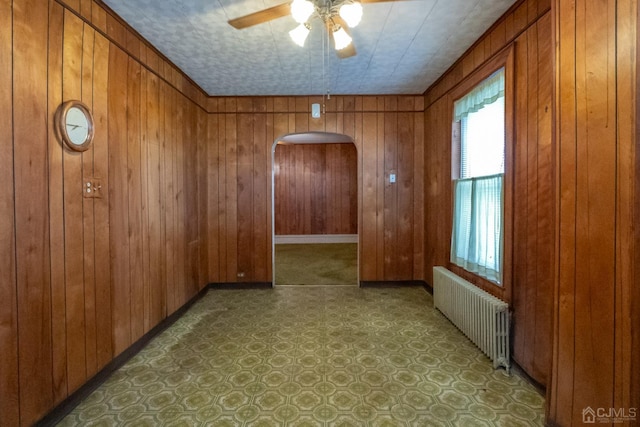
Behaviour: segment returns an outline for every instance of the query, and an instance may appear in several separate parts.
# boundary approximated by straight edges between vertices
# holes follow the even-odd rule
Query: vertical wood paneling
[[[165,197],[162,201],[162,209],[164,213],[165,245],[166,282],[164,283],[166,291],[166,310],[168,314],[175,310],[175,283],[176,285],[175,277],[176,273],[174,257],[176,242],[175,213],[175,205],[173,197],[169,198]],[[174,119],[176,106],[175,93],[172,89],[161,91],[161,96],[164,100],[165,111],[164,118],[164,125],[165,137],[163,141],[164,161],[162,177],[163,176],[165,186],[163,190],[165,194],[173,196],[175,194],[174,173],[174,163],[175,129],[172,123]]]
[[[189,245],[189,241],[185,239],[186,227],[185,221],[186,217],[185,170],[185,152],[186,136],[182,128],[176,128],[175,134],[174,159],[175,201],[175,207],[174,228],[176,235],[176,243],[174,255],[175,269],[175,281],[174,310],[180,307],[185,299],[187,292],[189,281],[186,277]],[[176,100],[176,120],[184,123],[187,119],[184,102],[179,92],[175,92]],[[172,77],[177,80],[178,75]]]
[[[95,28],[103,32],[106,32],[106,23],[107,15],[105,10],[101,7],[96,4],[96,0],[93,0],[92,11],[91,21]]]
[[[425,134],[425,113],[413,113],[414,127],[414,146],[413,159],[414,163],[413,168],[414,203],[413,207],[414,211],[413,230],[413,277],[425,277],[425,229],[424,231],[425,217],[424,204],[426,187],[424,179],[419,178],[424,176],[425,154],[425,148],[424,144]]]
[[[398,113],[398,153],[396,185],[398,193],[398,211],[397,215],[398,223],[396,232],[397,238],[398,257],[396,271],[393,277],[397,280],[409,280],[413,279],[414,255],[413,241],[414,231],[414,187],[414,152],[416,144],[413,137],[415,133],[413,113]]]
[[[383,258],[384,272],[383,276],[385,280],[393,280],[397,272],[397,264],[399,255],[399,251],[397,229],[399,217],[398,200],[398,182],[394,183],[390,183],[390,175],[395,174],[398,180],[398,114],[394,112],[385,113],[384,122],[384,139],[385,143],[384,156],[384,186],[383,199],[384,209],[383,232],[384,237],[383,242],[384,253]],[[391,104],[394,100],[388,99],[385,104]],[[394,106],[390,106],[391,110],[395,110]]]
[[[186,238],[180,238],[186,235],[186,225],[185,221],[186,217],[185,170],[185,147],[187,139],[183,128],[176,127],[174,122],[175,133],[174,146],[174,161],[175,206],[174,229],[176,238],[176,242],[174,254],[175,270],[175,289],[173,310],[179,309],[185,299],[187,292],[189,281],[187,277],[189,242]],[[183,123],[187,121],[187,114],[183,100],[179,92],[174,90],[176,101],[176,120]],[[172,73],[172,78],[175,84],[179,84],[179,76]]]
[[[83,154],[64,148],[62,158],[64,190],[64,265],[66,292],[65,305],[66,309],[67,369],[67,379],[69,391],[77,389],[86,379],[86,330],[84,304],[84,256],[78,256],[84,253],[83,212]],[[82,99],[83,22],[68,10],[64,14],[63,78],[62,91],[64,100]]]
[[[19,376],[20,386],[20,424],[29,425],[45,414],[53,403],[52,370],[50,263],[48,218],[44,215],[48,210],[48,187],[46,142],[48,135],[47,83],[48,7],[43,7],[38,0],[15,0],[13,6],[13,128],[15,200],[15,223],[18,335]]]
[[[308,106],[314,97],[296,97],[207,100],[217,108],[209,117],[190,100],[203,98],[183,76],[95,1],[11,0],[0,5],[0,167],[0,199],[0,231],[1,247],[0,370],[0,423],[30,425],[147,330],[183,304],[202,285],[198,268],[208,268],[209,281],[238,281],[238,265],[250,266],[245,277],[256,281],[270,280],[270,185],[262,198],[263,184],[270,176],[270,147],[274,137],[296,131],[319,130],[342,132],[355,137],[360,163],[360,200],[361,276],[363,280],[402,279],[405,262],[412,261],[413,279],[429,278],[432,264],[446,262],[450,225],[450,152],[446,149],[451,129],[447,92],[503,45],[524,31],[516,47],[518,93],[526,87],[527,99],[516,98],[516,168],[523,192],[514,201],[528,240],[516,243],[514,275],[525,293],[514,293],[516,358],[539,381],[547,365],[549,268],[556,255],[550,243],[555,205],[550,199],[554,165],[558,167],[557,311],[550,421],[565,426],[579,421],[583,405],[637,406],[637,344],[632,341],[638,262],[633,223],[638,221],[637,84],[637,2],[554,2],[557,47],[557,152],[551,142],[549,17],[544,15],[550,0],[525,1],[427,92],[423,128],[403,115],[412,100],[386,97],[332,97],[320,123],[309,119]],[[53,112],[68,95],[84,100],[93,108],[97,132],[92,150],[80,155],[64,150],[52,133]],[[103,198],[82,200],[82,178],[92,176],[102,180]],[[411,228],[413,248],[391,254],[384,241],[401,242]],[[238,112],[249,116],[254,130],[241,142]],[[251,238],[260,248],[243,260],[239,250]],[[158,72],[140,79],[140,60]],[[386,181],[392,166],[399,182],[391,189]],[[252,188],[250,198],[239,190],[239,180]],[[84,17],[118,45],[95,33]],[[209,154],[205,169],[199,164],[205,146]],[[242,157],[237,150],[245,143],[251,153]],[[240,226],[240,216],[252,224],[248,231]],[[344,193],[348,187],[337,181],[334,187]],[[526,55],[519,51],[521,40],[526,40]],[[198,217],[208,212],[206,228]],[[65,13],[64,3],[80,15]],[[402,181],[413,173],[413,185]],[[205,256],[207,266],[196,265]]]
[[[148,209],[149,284],[150,288],[149,302],[150,301],[149,326],[157,324],[163,317],[163,303],[164,297],[163,274],[164,254],[162,250],[162,203],[161,170],[162,166],[160,141],[158,137],[158,94],[157,81],[154,76],[150,76],[147,85],[147,97],[147,122],[149,139],[148,144]]]
[[[633,340],[629,314],[633,305],[632,289],[638,282],[632,267],[636,250],[629,240],[633,232],[632,221],[637,194],[636,184],[637,110],[636,85],[637,21],[637,2],[594,2],[580,3],[555,1],[556,68],[555,72],[557,120],[556,127],[557,150],[555,163],[557,172],[558,206],[556,245],[558,249],[554,332],[553,379],[549,392],[549,420],[560,425],[581,422],[583,408],[633,408],[632,360],[637,358],[629,344]]]
[[[535,378],[544,378],[543,383],[548,385],[552,351],[552,339],[549,333],[553,326],[552,312],[548,309],[553,303],[553,278],[548,272],[553,270],[554,254],[554,235],[549,231],[553,229],[555,202],[548,194],[554,194],[554,185],[552,180],[555,176],[553,158],[552,118],[553,104],[552,95],[553,83],[553,65],[551,61],[546,60],[538,61],[537,118],[537,186],[530,191],[537,191],[536,246],[536,255],[537,263],[533,268],[537,268],[536,279],[536,293],[533,297],[536,301],[535,321],[532,335],[534,340],[533,345],[538,351],[537,357],[532,358],[532,369]],[[551,15],[547,14],[539,19],[537,26],[538,38],[538,58],[551,58],[553,54]]]
[[[516,94],[521,93],[527,96],[516,96],[516,136],[515,165],[523,165],[515,168],[514,184],[520,195],[515,197],[515,211],[523,213],[514,217],[514,236],[532,236],[528,238],[516,238],[514,242],[514,254],[524,254],[524,256],[514,256],[513,303],[515,314],[514,329],[518,331],[514,336],[514,359],[525,366],[531,371],[530,365],[533,352],[528,351],[531,337],[531,324],[536,318],[529,316],[531,309],[536,307],[536,299],[528,300],[536,290],[536,286],[527,286],[528,283],[534,283],[536,270],[530,270],[537,260],[534,254],[530,253],[536,242],[535,216],[537,191],[532,193],[529,188],[537,188],[529,184],[529,177],[537,172],[535,165],[529,165],[529,159],[537,157],[537,151],[532,147],[538,142],[534,135],[530,136],[530,129],[536,129],[538,109],[532,107],[537,104],[529,98],[537,99],[537,81],[535,74],[530,76],[531,69],[536,74],[538,65],[535,43],[531,43],[533,29],[521,35],[516,41],[515,62],[516,69],[527,71],[516,76]]]
[[[198,114],[193,104],[185,99],[185,112],[189,124],[184,131],[185,136],[184,143],[184,172],[185,216],[184,220],[185,228],[185,239],[187,243],[185,274],[187,281],[185,292],[184,302],[188,301],[191,297],[195,296],[199,288],[198,282],[199,272],[199,268],[198,264],[200,248],[200,241],[198,235],[199,216],[198,203],[198,177],[197,173],[198,169]]]
[[[206,187],[205,162],[198,162],[207,145],[207,114],[191,100],[199,97],[190,82],[181,83],[189,97],[169,86],[165,80],[144,68],[139,59],[151,58],[157,69],[167,69],[174,81],[183,80],[174,67],[161,60],[124,25],[90,0],[72,1],[70,10],[60,3],[37,0],[6,1],[0,8],[0,96],[1,179],[7,183],[0,191],[2,263],[0,294],[5,302],[0,310],[0,354],[2,361],[0,388],[0,425],[32,425],[141,336],[194,295],[208,279],[200,271],[200,257],[206,269],[208,233],[201,223],[206,222],[207,202],[199,192]],[[63,100],[81,99],[93,112],[96,131],[93,145],[83,154],[64,148],[54,133],[54,114]],[[83,198],[84,181],[94,178],[101,183],[99,198]],[[92,20],[107,36],[95,32]],[[128,49],[125,53],[109,37]]]
[[[110,186],[109,165],[109,158],[108,93],[110,46],[109,41],[100,35],[95,35],[93,86],[93,112],[95,124],[104,131],[97,132],[94,138],[93,152],[94,158],[94,177],[100,180],[102,187],[102,198],[94,199],[95,262],[96,334],[97,369],[103,368],[113,358],[112,333],[111,264],[109,214],[109,190]]]
[[[538,272],[536,267],[538,256],[536,252],[538,235],[537,231],[538,209],[538,183],[537,179],[538,165],[538,152],[537,148],[538,134],[538,51],[537,25],[533,24],[526,34],[527,64],[526,73],[527,77],[526,96],[527,104],[525,110],[529,119],[520,126],[524,137],[526,148],[522,148],[524,161],[523,165],[526,165],[526,180],[520,188],[525,189],[527,195],[523,197],[524,219],[527,225],[526,240],[522,248],[525,255],[525,272],[520,283],[538,283]],[[523,293],[523,304],[517,308],[525,315],[519,318],[525,322],[519,322],[524,326],[523,330],[527,344],[534,341],[530,335],[535,334],[535,315],[537,303],[536,294],[537,286],[523,286],[517,290]],[[530,351],[525,351],[522,359],[524,366],[532,366],[535,354]]]
[[[161,132],[161,125],[163,121],[161,115],[158,79],[154,74],[148,73],[147,78],[147,87],[143,92],[146,97],[146,112],[147,116],[146,125],[146,141],[148,157],[146,170],[147,188],[147,225],[148,239],[147,243],[149,250],[147,255],[149,266],[148,280],[149,284],[149,320],[148,329],[162,320],[164,312],[163,305],[165,291],[164,280],[164,253],[162,249],[163,234],[162,225],[162,183],[161,179],[162,161],[162,140],[165,132]]]
[[[552,61],[551,18],[549,13],[539,16],[537,1],[525,1],[503,20],[506,43],[516,34],[522,32],[514,43],[514,115],[513,164],[507,166],[514,172],[513,213],[512,267],[513,358],[530,375],[542,384],[547,384],[551,357],[552,309],[551,284],[553,280],[553,227],[555,211],[553,180],[554,174],[551,117]],[[425,201],[425,275],[430,283],[433,265],[449,265],[452,196],[451,173],[451,103],[446,94],[478,66],[478,54],[474,49],[460,60],[463,65],[468,57],[473,57],[473,67],[458,75],[454,68],[425,94],[428,104],[425,116]],[[491,43],[491,52],[504,46],[493,46],[499,40],[503,40],[501,23],[484,37]],[[484,61],[489,59],[486,49]]]
[[[575,352],[574,319],[572,314],[575,310],[575,297],[572,279],[576,266],[573,254],[569,251],[560,251],[556,244],[557,255],[556,264],[564,266],[558,271],[557,300],[553,304],[562,306],[562,310],[555,310],[554,331],[554,347],[558,341],[564,343],[561,351],[554,348],[552,371],[552,384],[548,394],[550,396],[548,416],[561,426],[570,424],[574,410],[573,405],[573,368],[561,373],[557,371],[558,366],[572,366]],[[556,83],[555,101],[556,105],[556,115],[562,113],[555,127],[557,146],[556,151],[557,161],[568,166],[563,174],[556,170],[558,177],[556,181],[557,203],[556,234],[568,248],[576,248],[575,224],[576,176],[576,167],[575,148],[567,144],[560,144],[561,140],[576,141],[575,126],[559,126],[559,122],[576,123],[575,101],[577,92],[575,84],[560,85]],[[555,78],[557,82],[564,81],[572,83],[576,69],[575,56],[576,42],[574,38],[575,30],[574,1],[560,4],[556,1],[554,11],[556,16],[554,24],[556,41],[564,40],[555,50],[556,62]],[[555,408],[563,408],[560,412]]]
[[[425,202],[425,231],[426,247],[425,251],[426,259],[425,272],[427,283],[432,283],[432,270],[434,266],[446,265],[449,259],[448,247],[450,236],[451,219],[450,215],[451,195],[450,180],[451,154],[450,145],[452,112],[449,111],[449,101],[447,97],[443,97],[427,109],[425,115]]]
[[[631,45],[628,50],[625,48],[621,49],[621,53],[629,52],[627,58],[629,62],[621,62],[621,69],[626,71],[622,76],[620,88],[623,92],[626,86],[632,88],[624,93],[636,94],[635,99],[631,97],[620,111],[623,118],[628,113],[627,119],[631,121],[630,125],[623,119],[621,125],[629,125],[628,133],[623,131],[633,164],[629,170],[622,169],[622,173],[627,172],[636,178],[627,184],[631,187],[629,196],[632,201],[631,223],[640,225],[640,149],[635,142],[639,136],[640,128],[639,122],[640,100],[637,95],[637,91],[640,86],[640,75],[637,64],[640,53],[640,44],[637,39],[639,33],[638,24],[640,20],[640,8],[635,0],[621,5],[620,10],[624,11],[625,5],[631,11],[624,16],[628,18],[621,21],[622,34],[628,34],[628,38],[619,37]],[[632,326],[640,324],[640,287],[631,285],[628,291],[629,298],[624,300],[629,301],[627,310],[630,311],[629,322],[626,331],[630,331],[631,339],[624,343],[630,348],[629,357],[629,369],[631,373],[628,380],[631,384],[630,388],[629,407],[640,408],[640,329]],[[640,279],[640,227],[635,227],[635,231],[628,236],[631,240],[629,249],[632,253],[628,260],[631,264],[630,271],[630,283],[637,283]],[[627,32],[625,25],[630,26]]]
[[[69,9],[75,12],[80,13],[80,6],[81,0],[63,0],[62,3]]]
[[[82,16],[86,19],[90,20],[92,15],[92,11],[93,1],[91,0],[80,0],[80,12]]]
[[[83,218],[83,248],[84,290],[84,314],[85,330],[86,378],[93,376],[97,371],[96,307],[95,268],[95,224],[94,199],[82,198]],[[93,61],[95,42],[95,31],[88,25],[84,24],[82,50],[82,101],[93,109],[93,74],[94,66]],[[88,151],[82,154],[82,177],[94,177],[94,145]],[[80,186],[80,195],[85,191],[83,187],[84,178]]]
[[[244,208],[238,210],[237,215],[238,238],[237,255],[238,277],[250,280],[252,279],[253,265],[253,216],[253,153],[253,114],[238,114],[237,141],[237,203]],[[252,107],[243,108],[239,103],[239,110],[246,111]],[[251,99],[245,97],[244,101],[251,105]]]
[[[220,282],[220,244],[219,227],[220,222],[219,201],[221,199],[219,191],[220,163],[219,156],[220,158],[218,139],[218,120],[219,116],[215,114],[210,114],[207,119],[207,161],[208,203],[207,207],[208,233],[208,272],[207,277],[210,282]]]
[[[268,197],[271,187],[267,172],[270,164],[270,143],[267,137],[267,122],[270,115],[262,114],[256,114],[254,118],[252,139],[253,141],[253,164],[252,168],[253,174],[253,213],[252,229],[254,234],[252,255],[253,275],[254,280],[260,280],[260,278],[268,277],[267,265],[269,264],[271,259],[268,254],[268,235],[271,229],[267,216],[267,210],[269,206]]]
[[[368,281],[373,281],[376,277],[377,219],[378,215],[377,198],[377,150],[360,150],[360,162],[362,166],[363,174],[361,186],[362,196],[361,202],[362,220],[360,227],[360,268],[361,280]],[[363,115],[363,140],[372,146],[377,148],[377,141],[376,122],[377,114],[366,112]],[[374,104],[373,109],[378,106]],[[370,109],[365,106],[366,111]]]
[[[357,186],[351,184],[357,182],[357,163],[355,146],[351,144],[302,144],[298,145],[277,145],[275,153],[276,172],[275,179],[276,222],[275,235],[338,234],[357,234]]]
[[[312,226],[311,199],[310,194],[311,188],[311,175],[310,171],[311,163],[307,152],[303,151],[302,154],[298,170],[302,174],[301,176],[302,180],[298,182],[298,188],[302,189],[302,211],[300,215],[301,223],[301,229],[303,234],[310,234]],[[335,181],[331,179],[331,174],[329,174],[330,185],[335,188]]]
[[[271,178],[273,175],[273,169],[271,152],[273,141],[277,136],[277,134],[275,114],[271,113],[275,110],[275,100],[271,98],[267,100],[267,110],[269,113],[266,118],[265,151],[262,161],[266,163],[266,175],[265,179],[267,188],[266,209],[266,222],[264,231],[266,234],[266,276],[267,280],[273,277],[272,253],[273,249],[272,244],[272,223],[273,219],[272,204],[272,187]]]
[[[18,425],[20,405],[19,395],[18,354],[18,312],[16,290],[15,252],[16,248],[14,208],[15,204],[13,153],[13,81],[12,70],[13,66],[12,49],[13,38],[12,31],[12,0],[0,3],[0,182],[4,183],[0,187],[0,241],[4,243],[0,247],[0,301],[4,302],[0,306],[0,358],[3,362],[0,366],[0,393],[3,397],[0,401],[0,412],[3,416],[5,425]]]
[[[346,229],[361,235],[361,277],[365,280],[421,280],[424,276],[424,261],[414,259],[425,251],[421,243],[418,250],[413,245],[423,234],[423,223],[415,220],[422,216],[423,205],[416,206],[416,200],[423,200],[416,188],[424,188],[423,177],[415,168],[425,162],[414,158],[416,151],[422,153],[424,141],[423,102],[416,103],[416,97],[381,96],[377,97],[337,96],[328,100],[323,129],[309,119],[309,104],[314,97],[247,98],[222,98],[209,104],[218,112],[209,118],[209,134],[217,136],[219,149],[210,148],[209,171],[217,164],[220,170],[217,174],[218,198],[209,197],[209,222],[217,220],[218,230],[209,230],[209,245],[217,235],[217,256],[210,256],[209,281],[218,276],[220,282],[271,281],[271,245],[267,244],[266,252],[259,249],[242,262],[241,242],[249,240],[262,246],[263,232],[269,240],[271,233],[271,203],[263,205],[259,194],[265,180],[256,176],[263,173],[260,163],[267,165],[267,195],[270,188],[269,180],[271,159],[268,151],[259,152],[260,147],[271,147],[272,138],[294,132],[306,132],[312,128],[346,134],[355,139],[358,150],[344,153],[345,146],[331,145],[320,148],[324,153],[319,159],[300,149],[292,147],[280,156],[288,166],[284,171],[279,164],[278,180],[285,192],[296,197],[283,198],[275,207],[275,226],[278,234],[298,234],[315,233],[323,229],[336,233]],[[245,161],[252,165],[252,197],[243,196],[246,179],[242,178]],[[355,175],[342,179],[339,170],[345,161],[356,162]],[[391,188],[385,185],[390,168],[385,166],[385,161],[395,169],[400,181]],[[397,251],[385,247],[385,231],[388,240],[397,242],[401,239],[410,242]],[[341,194],[345,200],[347,194],[354,194],[346,208],[338,209]],[[240,265],[252,266],[243,279],[237,277]],[[322,181],[313,181],[319,170],[327,170]],[[253,150],[252,154],[242,154],[245,146]],[[325,218],[318,206],[327,206]],[[241,226],[240,221],[248,223],[250,218],[252,227]],[[385,152],[393,152],[393,157],[385,156]],[[219,263],[217,268],[211,268],[211,263]],[[385,187],[390,196],[385,199]],[[388,268],[385,274],[385,256]],[[262,131],[265,122],[267,132]]]
[[[1,291],[15,305],[2,308],[2,357],[8,368],[21,366],[13,384],[9,375],[2,385],[3,400],[22,412],[22,425],[34,422],[157,323],[193,296],[204,280],[241,281],[237,273],[246,267],[244,280],[268,281],[271,274],[270,148],[274,137],[298,130],[323,129],[347,133],[356,139],[360,152],[373,151],[373,229],[368,234],[378,237],[371,266],[375,267],[384,255],[381,227],[384,223],[384,149],[400,144],[398,131],[391,140],[385,140],[385,97],[373,98],[373,141],[364,141],[364,97],[346,97],[329,100],[329,113],[319,122],[309,121],[309,97],[229,99],[215,101],[219,115],[208,115],[189,99],[199,96],[175,69],[133,36],[130,30],[96,3],[82,0],[70,10],[53,1],[31,20],[37,1],[20,0],[6,17],[13,21],[13,32],[0,32],[2,42],[8,44],[11,58],[0,55],[2,70],[14,70],[7,90],[21,96],[10,100],[15,123],[40,122],[40,133],[50,141],[41,150],[22,147],[7,161],[19,165],[19,177],[12,178],[13,168],[2,169],[10,183],[22,180],[30,187],[29,199],[13,191],[13,187],[3,188],[2,200],[12,198],[7,211],[21,214],[19,221],[6,214],[1,232],[18,245],[4,259],[19,270],[2,270],[10,287]],[[54,136],[49,121],[62,101],[72,98],[84,100],[94,113],[96,134],[93,146],[82,155],[63,148]],[[355,149],[346,156],[341,146],[327,155],[335,161],[328,184],[338,196],[359,193],[358,176],[340,180],[339,168],[356,159]],[[344,212],[333,211],[336,227],[357,227],[357,203],[353,200]],[[83,198],[82,184],[87,177],[101,180],[101,198]],[[413,223],[415,187],[396,199]],[[414,151],[415,130],[406,125],[407,153]],[[310,229],[312,206],[307,202],[300,222]],[[28,138],[24,132],[16,132],[10,148]],[[159,76],[141,66],[140,59],[161,72]],[[412,99],[401,98],[401,108],[411,110]],[[37,130],[29,136],[32,145],[41,140]],[[293,157],[305,175],[304,158]],[[389,106],[395,113],[399,100],[392,98]],[[328,186],[315,186],[322,198]],[[26,312],[21,302],[40,309]],[[164,81],[184,88],[184,95]],[[254,245],[247,252],[241,249],[248,241]],[[108,37],[94,31],[91,21]],[[390,232],[400,232],[401,220]],[[19,388],[19,382],[29,381],[29,387]],[[17,409],[6,416],[20,417]],[[337,204],[340,197],[330,200],[323,202]],[[211,174],[210,161],[218,168]],[[242,136],[243,122],[249,130]],[[248,119],[239,120],[240,110]],[[25,376],[29,369],[38,375]],[[364,169],[357,173],[362,181]]]
[[[309,185],[310,209],[311,211],[309,217],[311,224],[309,231],[299,230],[300,234],[308,233],[311,234],[327,234],[332,232],[340,232],[340,228],[336,231],[328,224],[328,193],[333,195],[333,187],[327,185],[330,179],[322,177],[332,171],[327,166],[327,150],[329,147],[324,145],[313,147],[297,147],[304,150],[306,155],[305,160],[310,169],[305,178],[313,182]],[[278,207],[280,202],[287,203],[287,200],[292,196],[285,192],[276,192],[276,207]],[[282,209],[276,218],[279,224],[286,223],[287,212]],[[282,172],[286,171],[286,164],[282,165],[278,164],[278,169]],[[283,148],[276,148],[276,154],[280,154]],[[287,230],[287,233],[294,234],[298,234],[293,230]],[[276,186],[278,186],[278,175],[276,175]],[[349,234],[348,228],[342,234]],[[279,231],[276,227],[276,235]],[[333,207],[339,209],[342,207]],[[348,168],[346,171],[348,175]]]
[[[234,282],[238,280],[238,221],[237,217],[238,213],[237,192],[238,188],[237,183],[238,179],[237,158],[237,116],[234,114],[227,114],[225,122],[225,159],[226,181],[225,195],[226,207],[225,205],[226,220],[224,232],[226,236],[226,282]],[[235,104],[234,100],[226,99],[226,105],[227,111],[235,110]]]
[[[140,76],[140,64],[129,57],[127,63],[127,90],[126,121],[126,144],[123,140],[123,148],[126,152],[128,198],[127,203],[128,210],[129,270],[130,295],[131,299],[130,313],[131,319],[131,340],[135,341],[143,335],[144,327],[143,261],[142,252],[142,205],[141,160],[140,91],[141,87]]]
[[[187,280],[185,276],[186,260],[186,254],[188,242],[181,238],[184,234],[185,230],[185,205],[184,182],[184,163],[185,159],[184,140],[184,135],[182,127],[176,127],[174,123],[184,123],[186,119],[184,115],[184,106],[180,94],[176,91],[172,91],[172,95],[175,100],[175,118],[171,122],[174,129],[174,155],[173,155],[175,203],[174,208],[174,234],[175,240],[173,257],[174,263],[174,293],[173,304],[170,309],[171,313],[181,306],[186,294],[186,290]]]
[[[108,98],[109,164],[109,209],[110,241],[113,313],[112,317],[113,327],[113,347],[114,355],[118,355],[132,343],[131,332],[131,306],[129,244],[128,195],[127,136],[127,86],[122,83],[127,81],[127,57],[120,49],[110,49]]]
[[[218,216],[218,228],[217,235],[219,255],[217,265],[219,282],[227,282],[227,250],[226,219],[227,211],[226,182],[227,178],[226,169],[226,115],[222,114],[218,116],[217,128],[214,133],[218,133],[217,144],[218,153],[217,160],[217,165],[219,169],[218,193],[217,204],[215,199],[210,199],[211,204],[215,203],[214,208]],[[210,240],[216,237],[210,236]]]
[[[54,400],[58,404],[68,395],[67,378],[66,297],[64,264],[65,260],[64,241],[64,231],[63,168],[62,163],[63,147],[56,137],[53,126],[49,126],[48,156],[49,170],[49,219],[50,229],[51,283],[51,306],[57,308],[52,313],[52,373]],[[63,7],[56,3],[50,3],[49,20],[49,51],[48,78],[49,114],[52,119],[56,110],[63,100],[62,87],[63,38],[64,11]]]
[[[638,101],[637,90],[640,77],[637,72],[638,44],[638,33],[637,28],[640,12],[636,1],[632,0],[617,1],[617,30],[616,34],[617,56],[617,102],[619,147],[617,180],[618,184],[616,231],[616,271],[619,275],[616,284],[616,320],[615,353],[614,403],[616,407],[640,408],[640,339],[640,333],[634,325],[640,325],[640,312],[638,308],[640,293],[640,287],[634,286],[640,279],[640,232],[635,224],[640,223],[640,152],[637,141],[638,117]]]
[[[149,74],[145,68],[141,68],[140,73],[140,155],[141,159],[140,168],[141,192],[141,228],[142,278],[143,312],[143,333],[145,333],[150,329],[151,315],[151,304],[150,269],[150,252],[149,243],[150,239],[149,222],[149,170],[152,160],[149,153],[149,122],[150,122],[148,109],[149,107],[147,98],[150,91],[148,86]]]
[[[198,222],[196,231],[198,240],[198,257],[195,261],[198,276],[195,280],[196,290],[199,291],[205,287],[209,282],[208,277],[208,218],[208,192],[207,155],[206,157],[208,142],[208,122],[207,118],[208,114],[194,106],[194,108],[197,113],[197,142],[194,146],[193,149],[197,164],[197,168],[196,172],[197,180],[196,184],[197,200]]]
[[[157,144],[160,152],[158,164],[159,178],[159,195],[158,206],[160,211],[159,214],[158,236],[160,243],[157,262],[160,267],[159,285],[154,294],[159,295],[158,310],[158,314],[161,320],[169,314],[167,309],[168,293],[168,283],[169,267],[166,263],[167,258],[168,244],[167,232],[168,200],[168,190],[167,177],[165,173],[166,159],[169,154],[167,148],[168,133],[165,124],[166,112],[168,108],[167,103],[167,99],[162,89],[165,85],[159,81],[157,90],[158,103],[157,122]]]
[[[577,307],[589,307],[589,310],[577,310],[575,314],[575,331],[591,330],[589,334],[580,334],[580,339],[576,341],[574,389],[574,420],[580,415],[585,404],[608,408],[613,406],[612,394],[608,396],[602,391],[613,389],[613,378],[609,375],[592,375],[596,370],[613,373],[614,363],[614,297],[615,287],[601,285],[615,282],[615,214],[603,216],[602,213],[616,205],[616,144],[602,144],[603,141],[616,141],[616,128],[609,125],[610,119],[616,116],[616,93],[615,80],[608,78],[615,69],[615,56],[606,53],[615,51],[615,1],[576,8],[576,37],[583,42],[576,45],[576,88],[586,96],[577,96],[577,138],[573,145],[577,152],[576,219],[576,240],[575,257],[580,267],[575,272],[575,294]],[[597,253],[592,250],[594,244],[598,249]],[[561,178],[564,167],[559,170]],[[599,303],[590,305],[595,299]],[[604,187],[613,191],[603,191]]]
[[[304,230],[305,223],[308,213],[308,206],[305,212],[305,199],[304,195],[305,191],[304,178],[304,150],[294,150],[291,154],[292,166],[290,170],[290,189],[291,193],[294,197],[290,204],[289,208],[292,212],[291,223],[295,228]],[[296,129],[303,129],[298,119],[300,115],[296,115]],[[325,184],[332,189],[333,182],[330,181]]]
[[[376,223],[375,230],[376,234],[375,263],[376,266],[375,277],[381,280],[385,280],[385,218],[387,213],[385,207],[385,195],[387,176],[387,171],[385,168],[385,148],[386,144],[385,131],[385,97],[378,97],[376,110],[378,111],[375,125],[377,134],[376,141],[376,190]],[[391,144],[397,141],[390,141]]]

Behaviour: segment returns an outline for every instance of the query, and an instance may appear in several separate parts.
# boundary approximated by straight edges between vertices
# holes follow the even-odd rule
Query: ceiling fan
[[[399,0],[295,0],[227,21],[230,25],[237,29],[243,29],[289,15],[291,15],[299,25],[288,33],[298,46],[303,46],[311,28],[310,21],[317,17],[322,21],[333,40],[337,55],[341,58],[347,58],[357,54],[348,28],[352,28],[358,25],[362,16],[362,3],[369,3],[390,2]]]

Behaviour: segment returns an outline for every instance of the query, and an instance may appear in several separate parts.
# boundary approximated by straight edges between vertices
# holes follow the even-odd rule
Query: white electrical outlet
[[[395,183],[396,181],[396,174],[393,173],[389,175],[389,182],[391,183]]]

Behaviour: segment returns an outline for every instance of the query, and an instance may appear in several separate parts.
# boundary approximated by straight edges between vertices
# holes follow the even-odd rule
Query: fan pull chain
[[[322,86],[323,94],[323,109],[322,113],[325,114],[326,112],[325,96],[326,88],[325,67],[325,40],[321,37],[322,43],[322,66],[323,66],[322,70],[323,88]]]
[[[328,69],[327,73],[327,77],[330,85],[330,59],[329,54],[330,40],[330,36],[329,31],[326,31],[327,34],[326,39],[326,50],[324,48],[325,44],[323,41],[323,65],[324,63],[325,51],[326,51],[327,69]],[[325,81],[324,86],[326,98],[330,100],[330,90],[327,85]],[[325,97],[323,93],[323,113],[326,114],[326,110]],[[323,80],[324,78],[324,70],[323,72]],[[326,30],[326,25],[325,28]]]

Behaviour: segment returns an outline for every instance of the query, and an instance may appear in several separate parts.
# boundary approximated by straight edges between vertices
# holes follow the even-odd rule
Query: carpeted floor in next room
[[[314,244],[275,244],[275,285],[313,285],[328,286],[345,285],[358,286],[357,261],[357,243],[316,243]]]
[[[86,425],[267,426],[543,426],[544,398],[533,387],[516,375],[493,369],[489,360],[433,307],[431,296],[422,288],[285,287],[261,290],[211,290],[171,327],[162,333],[103,384],[58,425],[65,426]]]

